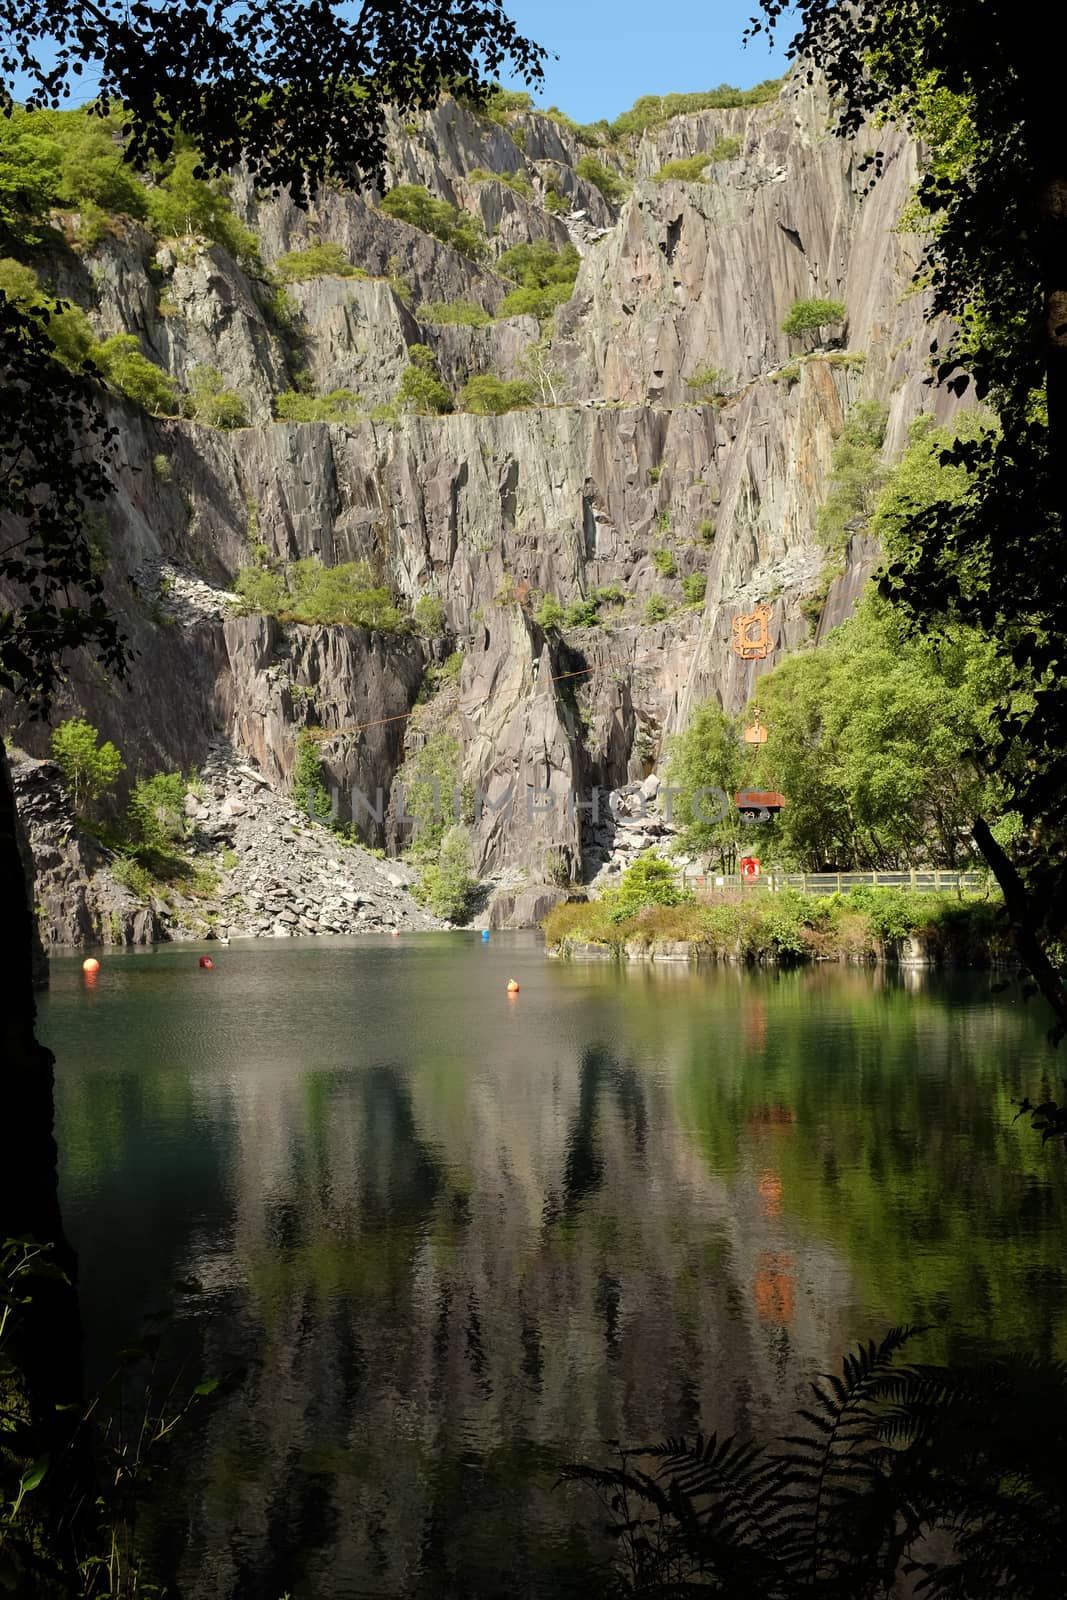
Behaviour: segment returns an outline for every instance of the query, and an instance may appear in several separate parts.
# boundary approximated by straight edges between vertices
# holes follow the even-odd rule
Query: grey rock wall
[[[80,708],[125,750],[132,774],[203,761],[212,737],[231,737],[281,789],[288,785],[299,728],[320,724],[328,780],[387,792],[403,757],[403,724],[433,650],[415,638],[229,617],[226,606],[177,618],[134,577],[164,559],[227,592],[258,541],[274,560],[366,561],[408,606],[429,593],[442,599],[453,642],[465,651],[460,695],[464,778],[497,802],[510,789],[513,811],[487,809],[473,831],[481,871],[521,870],[529,883],[563,889],[586,876],[588,835],[570,802],[590,786],[642,779],[703,697],[740,709],[762,671],[810,638],[798,602],[819,589],[824,556],[813,533],[836,438],[852,405],[874,397],[889,406],[888,459],[901,451],[911,419],[924,408],[946,417],[951,402],[926,386],[925,300],[911,289],[917,243],[894,229],[916,178],[916,153],[893,129],[836,140],[820,90],[790,79],[775,103],[676,118],[632,149],[633,193],[618,211],[573,171],[582,149],[555,120],[527,113],[506,129],[449,102],[390,133],[390,172],[482,217],[495,234],[481,263],[378,211],[374,198],[328,188],[306,214],[284,197],[261,202],[240,173],[233,194],[267,261],[314,240],[336,242],[368,278],[321,278],[291,287],[312,389],[355,388],[369,407],[393,398],[413,342],[428,342],[455,391],[475,371],[514,377],[540,331],[531,317],[477,327],[420,325],[412,313],[425,301],[468,299],[493,312],[509,288],[492,261],[518,239],[579,240],[583,258],[573,299],[558,312],[544,347],[543,404],[494,418],[464,414],[335,425],[270,422],[272,396],[293,384],[294,355],[269,308],[270,287],[196,240],[158,246],[136,227],[104,242],[66,277],[102,333],[129,329],[179,380],[208,363],[244,395],[253,426],[228,433],[115,408],[125,444],[111,516],[111,600],[138,654],[132,695],[76,662],[57,714]],[[602,611],[603,625],[545,639],[531,612],[544,593],[569,603],[616,585],[623,604]],[[796,297],[840,297],[847,317],[823,349],[804,349],[779,327]],[[730,650],[732,616],[763,599],[772,604],[772,656],[744,664]],[[878,554],[854,541],[846,574],[831,588],[821,631],[848,615]],[[655,181],[664,162],[711,150],[726,135],[741,142],[737,156],[710,165],[701,184]],[[559,217],[540,206],[549,170],[585,216]],[[686,382],[704,364],[725,371],[724,395],[706,404]],[[527,175],[536,200],[469,177],[473,169]],[[885,175],[869,193],[861,159],[878,142],[886,153]],[[691,573],[706,578],[704,602],[686,606],[680,583]],[[666,620],[645,620],[650,596],[668,603]],[[43,756],[46,734],[26,731],[25,742]],[[663,549],[675,560],[670,578],[655,563]],[[530,811],[532,792],[553,799]]]

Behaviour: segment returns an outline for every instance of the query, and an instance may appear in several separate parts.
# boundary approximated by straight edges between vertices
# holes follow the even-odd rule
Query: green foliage
[[[171,461],[166,455],[159,453],[153,457],[152,466],[153,474],[160,483],[170,483],[173,479],[173,469]]]
[[[651,855],[645,855],[637,859],[625,872],[618,888],[606,892],[602,898],[608,906],[611,920],[621,922],[652,906],[676,906],[691,900],[692,896],[679,886],[676,872],[667,861]]]
[[[75,816],[89,815],[95,804],[114,784],[125,766],[119,751],[110,741],[99,744],[99,731],[84,719],[71,718],[58,725],[51,735],[51,753],[63,774]]]
[[[729,382],[728,375],[724,370],[705,363],[695,369],[686,381],[687,387],[695,391],[699,400],[711,403],[724,395]]]
[[[124,160],[121,115],[114,113],[103,119],[86,109],[73,112],[28,111],[16,106],[0,122],[0,233],[27,246],[41,241],[52,207],[79,211],[97,227],[107,213],[120,213],[140,219],[147,215],[146,191]]]
[[[565,609],[563,619],[563,626],[567,628],[575,628],[595,626],[600,622],[596,598],[588,597],[573,602]]]
[[[397,785],[403,790],[404,812],[414,823],[412,841],[416,855],[434,859],[455,807],[456,796],[461,784],[461,754],[459,740],[448,726],[431,727],[423,747],[408,754],[396,777]]]
[[[698,707],[684,732],[669,743],[666,782],[678,791],[673,801],[673,819],[681,830],[680,845],[691,853],[717,856],[725,871],[733,871],[743,835],[739,814],[731,803],[744,781],[744,756],[737,719],[728,716],[717,703],[709,701]],[[731,802],[723,813],[722,793]]]
[[[113,880],[126,888],[141,900],[149,901],[157,889],[158,884],[149,869],[132,855],[120,855],[115,858],[110,867],[110,872]]]
[[[447,829],[441,839],[436,861],[424,867],[420,881],[413,891],[421,902],[436,916],[454,923],[463,923],[469,919],[478,884],[471,874],[471,850],[469,834],[464,826],[456,825]]]
[[[192,420],[203,425],[227,430],[248,427],[248,419],[243,398],[235,391],[225,390],[222,374],[212,366],[199,366],[192,369],[189,378],[189,387],[183,403],[183,412]]]
[[[502,126],[508,126],[509,119],[517,113],[527,112],[534,109],[534,101],[527,91],[510,90],[496,84],[489,93],[483,105],[477,109],[484,115]]]
[[[534,197],[534,189],[529,177],[522,169],[511,172],[495,173],[476,167],[468,175],[468,181],[473,183],[496,182],[508,188],[528,201],[532,201]]]
[[[594,185],[611,205],[620,205],[626,198],[629,192],[629,184],[614,171],[605,166],[591,155],[580,157],[575,169],[577,175]]]
[[[411,364],[403,372],[397,398],[399,407],[423,414],[442,414],[452,411],[454,402],[451,393],[440,378],[435,357],[430,347],[423,344],[413,344],[408,351]]]
[[[677,567],[675,557],[671,550],[661,547],[653,552],[653,563],[657,572],[662,576],[673,579],[677,574]]]
[[[617,117],[610,125],[610,138],[617,142],[664,124],[675,116],[692,114],[700,111],[758,105],[777,98],[782,80],[767,80],[747,91],[725,84],[707,92],[686,94],[648,95],[640,97],[631,109]]]
[[[367,272],[351,263],[338,243],[327,242],[307,246],[283,255],[276,260],[271,269],[273,277],[282,284],[294,283],[326,276],[364,279],[368,277]]]
[[[174,773],[161,773],[135,784],[127,810],[127,818],[132,840],[153,849],[165,849],[182,839],[185,830],[184,803],[187,785],[182,775]]]
[[[395,632],[405,623],[387,588],[376,585],[367,563],[357,562],[327,567],[313,557],[292,563],[285,575],[258,567],[242,569],[234,585],[246,612],[266,612],[287,620],[305,623],[338,624]]]
[[[534,612],[535,619],[541,628],[546,632],[554,628],[558,629],[564,622],[565,612],[564,608],[557,598],[550,594],[546,594]]]
[[[439,638],[446,630],[446,615],[444,605],[438,596],[424,593],[416,602],[413,612],[414,621],[419,632],[428,638]]]
[[[104,378],[134,403],[155,414],[173,416],[179,411],[176,383],[158,365],[144,356],[135,335],[118,334],[98,344],[91,353],[92,362]]]
[[[581,259],[574,244],[569,244],[558,250],[546,241],[538,240],[513,247],[499,257],[495,267],[501,274],[512,279],[525,288],[545,288],[559,284],[572,285],[577,277]]]
[[[499,415],[512,410],[533,405],[534,398],[529,384],[520,380],[504,381],[490,374],[483,374],[470,378],[459,394],[459,409],[481,415]]]
[[[433,302],[420,305],[416,313],[417,320],[428,325],[460,325],[478,327],[490,324],[493,318],[482,307],[471,302],[461,300],[452,302]]]
[[[710,154],[704,153],[687,158],[673,160],[663,165],[653,176],[653,180],[659,182],[675,181],[688,182],[700,182],[706,167],[710,164],[711,158]]]
[[[841,557],[844,553],[849,534],[849,524],[870,514],[886,477],[886,470],[881,459],[888,414],[886,406],[870,401],[856,405],[851,412],[833,454],[828,495],[817,513],[816,526],[820,539],[832,556]]]
[[[700,522],[699,531],[702,542],[709,544],[713,542],[716,534],[716,526],[714,520],[709,518],[705,518]]]
[[[995,646],[972,630],[955,625],[938,639],[910,638],[897,613],[871,597],[819,649],[791,657],[760,681],[760,700],[771,735],[763,756],[767,776],[760,786],[781,789],[789,801],[775,826],[786,859],[813,870],[826,864],[891,869],[924,861],[949,867],[965,864],[972,853],[971,819],[1006,810],[1005,775],[985,778],[970,756],[996,718],[996,702],[1010,678]]]
[[[682,581],[682,589],[684,597],[687,603],[693,605],[699,605],[703,603],[706,594],[707,580],[705,575],[700,573],[694,573],[685,577]]]
[[[245,613],[262,613],[277,615],[288,608],[289,592],[281,575],[258,566],[241,569],[234,583],[234,591],[243,603],[242,608]]]
[[[800,381],[802,373],[800,361],[795,361],[787,364],[771,374],[771,382],[783,382],[790,388]]]
[[[331,809],[330,797],[323,781],[320,746],[308,728],[304,727],[298,735],[292,775],[292,794],[294,803],[302,812],[313,813],[317,820],[322,821],[329,817]]]
[[[842,322],[846,313],[843,302],[825,298],[813,297],[795,301],[788,316],[782,324],[782,330],[792,337],[801,337],[809,333],[818,334],[825,325]]]
[[[572,285],[558,284],[543,288],[520,288],[509,293],[499,305],[496,314],[498,320],[521,316],[532,316],[542,320],[551,317],[557,308],[572,297]]]
[[[652,594],[647,601],[643,615],[645,623],[657,623],[666,619],[670,611],[669,604],[663,596],[658,594]]]
[[[338,389],[327,395],[313,396],[288,390],[276,396],[274,402],[275,417],[280,421],[303,423],[310,422],[353,423],[360,419],[363,409],[363,401],[360,395],[350,389]]]
[[[156,187],[145,192],[149,224],[156,233],[168,237],[182,238],[192,235],[200,235],[221,246],[239,263],[253,271],[261,270],[258,241],[255,235],[238,220],[227,197],[222,191],[222,180],[207,181],[194,175],[202,159],[196,150],[185,149],[174,157],[169,170]]]
[[[388,216],[416,227],[434,236],[472,259],[482,259],[486,252],[483,228],[479,220],[446,202],[435,199],[423,185],[402,185],[389,190],[382,198],[380,209]]]

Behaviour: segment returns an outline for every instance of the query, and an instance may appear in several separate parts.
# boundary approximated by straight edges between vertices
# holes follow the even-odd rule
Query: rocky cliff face
[[[133,772],[201,763],[213,738],[228,737],[282,790],[289,783],[299,728],[321,726],[326,775],[343,793],[388,791],[404,753],[404,726],[427,665],[456,644],[466,653],[459,687],[463,779],[489,800],[472,829],[479,869],[558,888],[590,876],[590,831],[573,797],[646,777],[700,699],[714,695],[732,710],[744,705],[759,673],[810,635],[798,603],[819,588],[824,556],[813,535],[835,438],[853,404],[874,397],[890,406],[887,453],[899,452],[914,414],[949,402],[925,385],[924,298],[912,290],[914,243],[894,229],[915,178],[915,152],[892,131],[869,138],[886,152],[885,174],[869,194],[861,147],[834,139],[819,91],[790,79],[772,104],[676,118],[632,149],[633,193],[617,210],[575,170],[583,150],[555,120],[524,113],[506,129],[449,101],[392,134],[392,178],[417,183],[484,220],[491,258],[480,264],[355,195],[330,188],[307,215],[284,198],[262,202],[238,176],[233,195],[267,262],[314,241],[337,243],[367,278],[322,277],[294,286],[298,334],[281,326],[268,289],[217,248],[190,240],[160,245],[134,226],[57,265],[57,287],[86,306],[100,334],[129,330],[178,379],[209,363],[244,397],[252,425],[232,432],[115,409],[125,453],[109,515],[112,600],[139,656],[131,695],[75,662],[61,716],[78,707],[123,748]],[[292,385],[294,338],[313,390],[357,389],[369,409],[394,397],[413,342],[429,344],[451,386],[484,371],[511,378],[542,330],[527,316],[476,327],[419,324],[412,310],[427,302],[468,300],[493,313],[509,288],[492,261],[516,242],[576,243],[583,257],[572,300],[559,311],[539,356],[543,404],[493,417],[461,413],[331,425],[271,422],[273,396]],[[253,539],[275,560],[368,561],[408,606],[427,593],[442,599],[451,639],[435,642],[345,628],[309,628],[231,614],[226,598]],[[814,294],[846,303],[839,348],[803,353],[779,328],[793,301]],[[543,633],[528,597],[551,593],[567,604],[607,585],[623,596],[594,627]],[[730,651],[731,617],[760,599],[771,603],[774,651],[765,663],[742,662]],[[831,592],[823,627],[847,614],[875,557],[865,546]],[[664,162],[715,150],[727,138],[737,153],[709,165],[700,184],[655,180]],[[176,610],[158,585],[169,561],[201,599]],[[706,405],[686,381],[704,365],[722,370],[725,396]],[[695,573],[707,579],[703,604],[684,604],[681,580]],[[525,176],[527,192],[470,175],[477,171]],[[568,215],[545,207],[549,186],[573,207]],[[384,826],[363,818],[367,843],[384,843]],[[43,734],[23,729],[19,740],[43,755]],[[651,595],[666,602],[665,618],[645,620]],[[662,576],[656,552],[670,551],[675,572]]]

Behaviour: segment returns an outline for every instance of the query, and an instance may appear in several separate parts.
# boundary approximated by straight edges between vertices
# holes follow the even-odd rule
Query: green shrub
[[[146,901],[150,899],[157,888],[157,884],[148,868],[131,856],[118,856],[111,864],[110,872],[113,879],[139,898]]]
[[[687,603],[693,605],[699,605],[705,600],[707,580],[704,574],[694,573],[685,577],[682,581],[682,589],[684,597]]]
[[[242,224],[234,214],[228,198],[221,191],[222,180],[207,182],[193,176],[201,158],[196,150],[185,150],[175,156],[169,172],[160,179],[158,186],[146,192],[148,219],[153,231],[160,235],[179,238],[197,233],[220,245],[236,260],[252,270],[260,270],[258,241],[254,233]]]
[[[476,167],[466,176],[471,183],[497,182],[528,200],[533,200],[534,196],[533,186],[527,174],[520,169],[513,172],[495,173]]]
[[[841,322],[845,316],[845,305],[839,301],[816,297],[795,301],[788,316],[782,324],[782,330],[792,337],[800,337],[809,333],[818,333],[825,325]]]
[[[791,362],[771,374],[771,381],[784,383],[790,387],[799,382],[802,374],[801,364],[797,362]]]
[[[673,160],[663,165],[654,175],[654,181],[661,182],[672,181],[697,182],[701,180],[705,169],[712,160],[711,154],[705,153],[690,158]]]
[[[152,469],[157,480],[163,483],[170,483],[173,479],[173,468],[169,459],[161,453],[153,456]]]
[[[291,621],[329,625],[342,624],[395,633],[406,624],[388,589],[375,583],[369,565],[360,561],[326,568],[316,557],[293,562],[285,575],[259,567],[244,568],[238,575],[233,589],[241,598],[243,612],[264,612]]]
[[[740,155],[742,148],[742,140],[739,136],[724,135],[717,140],[710,153],[711,162],[722,162],[735,159]]]
[[[758,105],[776,98],[781,88],[781,80],[766,80],[753,88],[743,90],[724,84],[713,90],[686,94],[674,93],[663,96],[649,95],[640,97],[629,111],[622,114],[608,125],[608,136],[616,142],[662,125],[674,117],[714,109],[726,109]]]
[[[190,371],[189,388],[183,403],[183,411],[190,419],[203,425],[229,430],[248,426],[248,419],[243,399],[237,392],[224,389],[224,378],[215,367],[199,366]]]
[[[137,842],[153,849],[164,849],[182,838],[185,830],[184,802],[187,786],[183,777],[176,773],[161,773],[135,784],[127,809],[127,817],[131,835]]]
[[[119,751],[110,741],[99,745],[99,731],[84,719],[71,718],[58,725],[51,735],[51,754],[62,773],[71,798],[72,808],[76,816],[87,814],[108,789],[112,787],[125,766]]]
[[[532,98],[527,91],[510,90],[496,84],[492,88],[482,105],[475,107],[479,114],[483,115],[503,126],[507,126],[509,118],[516,113],[526,112],[535,108]]]
[[[666,619],[669,614],[669,605],[662,595],[654,594],[649,597],[644,610],[644,620],[649,623],[655,623]]]
[[[535,399],[529,385],[521,380],[503,381],[490,374],[482,374],[468,380],[459,397],[459,406],[463,410],[481,415],[499,415],[512,410],[532,405]]]
[[[533,614],[535,619],[541,628],[546,632],[552,629],[558,629],[563,623],[565,615],[565,609],[553,595],[545,595]]]
[[[474,259],[481,259],[486,252],[483,228],[479,220],[459,210],[448,202],[437,200],[422,185],[400,185],[388,191],[382,198],[380,209],[388,216],[419,228]]]
[[[316,819],[322,821],[329,816],[331,809],[330,797],[323,781],[320,745],[308,729],[304,727],[298,735],[292,777],[292,795],[294,803],[300,810],[309,814],[313,811]]]
[[[174,381],[163,369],[143,355],[136,336],[128,334],[117,334],[99,344],[91,353],[91,361],[104,378],[133,402],[151,413],[172,416],[179,411],[177,388]]]
[[[276,260],[271,270],[273,277],[283,284],[304,281],[325,276],[366,279],[368,275],[365,270],[352,264],[338,243],[327,242],[308,246],[285,254]]]
[[[445,631],[446,621],[445,607],[438,596],[427,594],[419,597],[415,605],[413,614],[418,631],[428,638],[438,637]]]
[[[695,391],[700,401],[711,402],[722,397],[726,390],[729,381],[727,373],[723,370],[706,363],[697,368],[686,381],[687,387]]]
[[[425,344],[413,344],[408,351],[410,364],[403,373],[396,401],[400,407],[422,414],[442,414],[452,411],[454,403],[451,393],[440,377],[433,351]]]
[[[275,417],[280,421],[303,423],[311,422],[350,423],[357,421],[362,414],[363,406],[362,397],[354,391],[342,388],[323,396],[314,396],[288,390],[276,396],[274,402]]]
[[[525,288],[545,288],[558,284],[573,284],[577,276],[581,259],[574,245],[569,244],[559,251],[543,239],[516,246],[502,254],[496,262],[496,269],[504,276],[511,278]]]
[[[599,622],[599,618],[596,600],[590,596],[573,602],[566,608],[563,619],[563,625],[568,628],[596,626]]]
[[[455,923],[463,923],[470,917],[473,899],[478,887],[477,882],[471,875],[471,850],[468,831],[459,825],[448,828],[441,841],[436,862],[423,869],[421,881],[413,891],[434,915]]]
[[[822,542],[833,555],[842,556],[847,541],[849,524],[872,511],[886,478],[886,470],[881,458],[888,416],[887,408],[877,401],[859,403],[852,408],[833,453],[828,493],[816,516],[816,530]]]
[[[674,553],[668,549],[662,548],[653,551],[653,563],[658,573],[663,576],[669,578],[676,576],[677,568]]]
[[[558,307],[570,300],[573,290],[570,284],[558,284],[543,288],[519,288],[507,295],[497,309],[496,316],[498,320],[524,315],[537,317],[540,321],[550,317]]]
[[[416,312],[417,321],[429,325],[459,325],[480,327],[491,323],[492,317],[482,307],[471,302],[461,300],[453,302],[434,302],[421,305]]]
[[[286,608],[289,596],[284,580],[278,573],[256,566],[240,570],[234,583],[234,591],[242,601],[242,610],[247,613],[263,613],[276,615]]]
[[[612,584],[596,588],[593,593],[593,597],[598,606],[603,605],[619,606],[625,603],[626,596],[618,584]]]
[[[705,544],[713,542],[716,534],[716,525],[713,519],[706,518],[701,521],[699,528],[700,536]]]
[[[691,901],[693,896],[679,886],[675,870],[665,860],[649,855],[638,858],[624,873],[619,888],[608,892],[601,898],[608,904],[611,921],[619,922],[652,906],[675,906]]]
[[[629,192],[629,186],[624,179],[591,156],[583,156],[576,165],[575,170],[578,176],[593,184],[610,204],[619,205],[624,201]]]

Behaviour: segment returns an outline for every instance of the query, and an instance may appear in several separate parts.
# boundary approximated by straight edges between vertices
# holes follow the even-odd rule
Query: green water
[[[836,1362],[848,1341],[905,1320],[933,1325],[914,1353],[933,1358],[1006,1348],[1067,1357],[1066,1162],[1012,1115],[1012,1101],[1048,1083],[1041,1013],[990,991],[985,978],[951,981],[832,969],[768,974],[549,962],[533,936],[420,935],[394,940],[269,942],[212,949],[216,970],[198,970],[199,946],[105,953],[98,981],[87,986],[77,961],[56,961],[42,1029],[55,1052],[63,1208],[80,1257],[90,1373],[98,1378],[148,1310],[170,1305],[191,1374],[248,1364],[243,1382],[187,1440],[181,1469],[169,1485],[167,1557],[188,1598],[581,1594],[597,1516],[578,1491],[553,1487],[559,1462],[603,1454],[601,1440],[639,1441],[697,1427],[779,1428],[809,1375]],[[203,1285],[195,1296],[171,1288],[187,1278]]]

